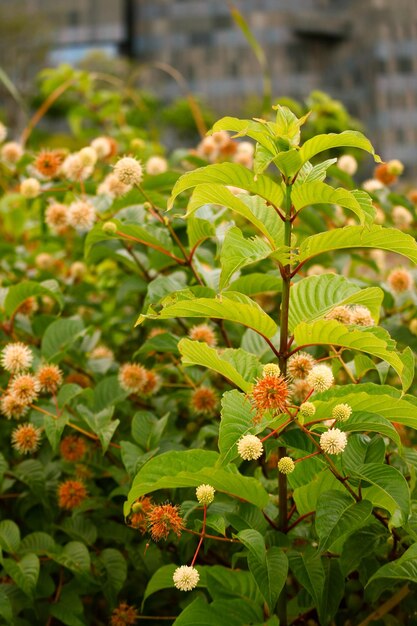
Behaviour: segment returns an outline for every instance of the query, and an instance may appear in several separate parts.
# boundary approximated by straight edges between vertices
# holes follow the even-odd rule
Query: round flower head
[[[35,261],[36,267],[41,270],[47,271],[52,269],[54,266],[55,261],[54,257],[50,254],[46,253],[41,253],[36,256]]]
[[[397,177],[390,170],[387,163],[380,163],[375,167],[374,172],[374,177],[379,181],[385,185],[390,185],[396,181]]]
[[[85,264],[83,262],[79,261],[74,261],[76,262],[72,263],[69,269],[69,273],[71,277],[75,280],[81,280],[84,276],[86,274],[87,268]]]
[[[218,399],[217,395],[214,390],[208,387],[203,386],[194,390],[191,396],[190,405],[192,410],[199,414],[203,414],[210,415],[214,413],[218,405]]]
[[[366,327],[374,326],[375,322],[368,308],[364,306],[358,305],[352,308],[351,313],[351,323],[355,325]]]
[[[196,496],[199,503],[204,505],[208,505],[212,503],[214,499],[215,489],[211,485],[207,484],[200,484],[196,489]]]
[[[61,386],[63,378],[61,369],[56,365],[52,364],[50,365],[44,365],[40,367],[37,373],[37,377],[40,385],[41,391],[48,393],[56,393],[57,389]]]
[[[398,159],[394,159],[387,162],[387,168],[389,173],[395,176],[401,176],[404,170],[404,166],[402,162]]]
[[[178,507],[168,503],[163,505],[157,505],[152,507],[148,514],[148,523],[151,536],[154,541],[158,541],[162,539],[167,539],[171,531],[180,536],[184,526],[184,521],[178,511]]]
[[[210,326],[206,324],[201,324],[192,327],[189,331],[188,336],[193,340],[207,343],[208,346],[212,347],[216,346],[217,342],[216,336],[214,332]]]
[[[1,364],[5,370],[13,374],[29,369],[31,367],[33,359],[33,355],[29,347],[22,343],[19,342],[7,344],[1,353]]]
[[[147,497],[141,497],[133,503],[132,508],[132,512],[129,519],[129,525],[138,530],[144,535],[148,528],[148,515],[154,505],[153,504],[151,498]]]
[[[96,151],[95,151],[93,147],[83,147],[79,152],[78,155],[81,161],[84,166],[93,166],[96,164],[98,156]]]
[[[351,406],[345,403],[343,403],[335,406],[332,411],[332,418],[338,421],[347,421],[351,415],[352,414],[352,410]]]
[[[240,438],[237,444],[237,448],[239,456],[243,459],[249,461],[258,459],[262,455],[263,451],[263,445],[261,440],[257,437],[253,435],[249,434]]]
[[[79,480],[73,480],[69,479],[59,484],[58,489],[58,501],[60,508],[64,509],[71,510],[77,507],[86,499],[88,494],[85,486],[83,482]]]
[[[143,174],[142,167],[139,161],[132,157],[123,157],[118,161],[114,167],[114,173],[119,180],[123,183],[129,185],[138,185],[142,182]]]
[[[75,435],[68,435],[61,440],[59,448],[61,456],[67,461],[72,462],[77,462],[81,460],[84,456],[87,450],[86,442],[83,438]]]
[[[165,158],[158,156],[153,156],[148,159],[145,166],[146,170],[146,173],[150,175],[157,175],[166,172],[168,168],[168,164]]]
[[[40,182],[34,178],[28,178],[23,180],[20,186],[20,192],[25,198],[30,199],[36,198],[40,194],[41,188]]]
[[[311,370],[315,363],[314,358],[309,354],[305,352],[299,352],[291,357],[288,361],[287,368],[288,374],[294,379],[300,379],[304,380],[307,376]]]
[[[395,226],[400,229],[407,229],[410,227],[414,220],[413,216],[408,209],[400,205],[393,207],[392,214],[392,219]]]
[[[252,390],[252,397],[257,410],[260,413],[266,410],[276,410],[283,412],[286,407],[289,393],[287,383],[283,377],[274,375],[272,376],[265,376],[257,381]]]
[[[95,220],[95,208],[91,203],[84,201],[76,201],[69,205],[67,217],[69,225],[81,232],[85,232],[89,230],[93,227]]]
[[[0,403],[0,409],[3,414],[9,419],[13,418],[16,419],[20,419],[29,409],[26,403],[19,402],[13,395],[5,393],[2,397]]]
[[[280,376],[280,369],[278,364],[270,363],[263,365],[263,377],[272,376],[276,376],[276,377]]]
[[[68,155],[62,164],[61,171],[64,176],[71,181],[80,181],[85,180],[90,177],[93,172],[93,166],[86,166],[78,153]]]
[[[375,179],[369,179],[365,181],[364,181],[362,185],[364,190],[368,192],[369,193],[374,193],[384,188],[384,184],[379,180]]]
[[[109,139],[110,138],[104,137],[98,137],[91,142],[91,146],[95,151],[99,159],[103,159],[107,157],[111,154],[112,150],[112,144]]]
[[[339,454],[343,452],[347,444],[347,437],[345,433],[336,428],[333,428],[321,434],[320,439],[320,446],[326,454]]]
[[[409,328],[410,332],[414,335],[417,335],[417,319],[412,319],[409,324]]]
[[[45,221],[48,227],[55,233],[60,234],[65,231],[65,230],[68,225],[68,208],[66,205],[54,202],[50,204],[46,210],[45,215]]]
[[[133,363],[127,363],[122,365],[120,369],[118,378],[120,386],[126,391],[133,393],[140,393],[142,390],[147,380],[145,368],[140,365]]]
[[[109,359],[114,360],[114,355],[113,351],[106,346],[102,345],[99,345],[94,348],[90,354],[90,358],[93,359]]]
[[[352,155],[346,154],[338,158],[337,164],[338,168],[352,177],[356,173],[358,166],[356,159]]]
[[[51,178],[58,174],[63,160],[63,154],[58,151],[54,150],[45,150],[39,153],[33,164],[35,168],[43,177],[47,178]]]
[[[129,605],[125,602],[121,602],[113,611],[110,621],[110,626],[132,626],[137,623],[138,615],[137,609],[133,606]]]
[[[330,388],[334,381],[332,370],[327,365],[319,364],[314,366],[306,379],[308,383],[315,391],[319,392],[323,392]]]
[[[198,584],[200,577],[197,569],[191,566],[179,566],[174,572],[173,577],[173,581],[176,588],[182,591],[190,591],[195,588]]]
[[[328,313],[326,314],[325,318],[331,320],[335,320],[339,322],[344,324],[348,324],[352,323],[351,318],[352,316],[351,311],[348,307],[341,305],[343,306],[338,306],[334,308]]]
[[[10,388],[10,394],[14,396],[17,401],[23,404],[31,404],[37,399],[40,389],[40,383],[35,377],[29,374],[24,374],[17,376],[11,381]]]
[[[411,290],[413,283],[413,279],[409,271],[403,268],[399,268],[392,271],[388,276],[387,281],[390,287],[394,293],[399,294]]]
[[[7,129],[4,124],[0,122],[0,143],[3,143],[7,136]]]
[[[145,370],[145,374],[146,378],[145,382],[140,392],[141,395],[146,397],[154,395],[160,388],[161,384],[161,380],[159,376],[155,372],[151,370]]]
[[[132,186],[124,183],[120,181],[114,173],[107,175],[101,184],[98,189],[98,194],[103,194],[108,195],[112,197],[121,197],[132,189]]]
[[[4,144],[1,150],[1,155],[2,159],[9,163],[14,164],[18,162],[22,157],[24,152],[22,147],[19,143],[15,142],[9,142]]]
[[[283,474],[289,474],[293,472],[295,468],[295,464],[293,460],[289,457],[285,456],[287,457],[282,457],[278,462],[278,471]]]
[[[316,412],[316,408],[314,404],[311,402],[307,401],[307,402],[302,403],[299,409],[299,411],[303,416],[308,418],[314,416]]]
[[[298,402],[303,403],[307,395],[311,392],[311,388],[306,380],[298,379],[293,382],[290,387],[290,391],[291,397],[294,402]]]
[[[117,226],[114,222],[110,221],[108,221],[104,223],[102,227],[103,231],[107,233],[108,234],[114,234],[117,230]]]
[[[20,454],[27,454],[35,452],[38,449],[41,438],[41,430],[29,423],[18,426],[12,433],[12,445]]]

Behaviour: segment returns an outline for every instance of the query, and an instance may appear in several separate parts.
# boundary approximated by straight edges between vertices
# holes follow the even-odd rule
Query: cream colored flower
[[[332,411],[332,418],[338,421],[347,421],[351,415],[352,413],[352,407],[346,403],[342,403],[335,406]]]
[[[320,439],[320,446],[325,453],[330,454],[339,454],[343,452],[347,444],[347,437],[345,433],[341,431],[337,428],[333,428],[321,434]]]
[[[295,464],[293,460],[289,457],[282,457],[278,462],[278,470],[279,472],[287,475],[293,472],[295,468]]]
[[[13,374],[26,370],[32,365],[33,359],[33,355],[29,347],[20,342],[7,344],[1,353],[1,363],[4,369]]]
[[[179,566],[174,572],[173,577],[173,581],[176,588],[182,591],[190,591],[195,588],[198,584],[200,577],[197,569],[191,566]]]
[[[242,459],[247,460],[256,460],[262,455],[263,451],[263,445],[260,439],[253,435],[249,434],[244,436],[238,441],[237,446],[238,453]]]
[[[214,499],[215,489],[211,485],[207,484],[200,484],[196,489],[196,496],[199,503],[204,505],[208,505],[212,503]]]
[[[32,199],[36,197],[40,194],[41,188],[40,182],[35,178],[27,178],[21,182],[20,187],[20,192],[25,198]]]
[[[318,392],[323,392],[330,388],[333,384],[334,380],[333,374],[330,368],[326,365],[322,364],[318,364],[313,367],[306,380],[313,389]]]
[[[137,185],[141,183],[143,176],[143,172],[142,167],[139,161],[132,157],[122,157],[116,164],[113,171],[117,178],[123,183],[129,185]]]

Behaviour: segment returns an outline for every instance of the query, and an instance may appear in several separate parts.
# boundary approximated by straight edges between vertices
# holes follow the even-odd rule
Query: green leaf
[[[371,577],[368,581],[367,585],[375,595],[379,595],[383,589],[400,581],[404,581],[417,583],[417,544],[413,544],[408,548],[400,558],[394,561],[387,563],[378,569]]]
[[[33,597],[38,579],[40,570],[40,564],[39,559],[35,554],[31,553],[22,557],[20,561],[15,561],[11,559],[4,559],[3,566],[8,575],[13,579],[16,584],[24,593],[30,597]]]
[[[268,495],[257,479],[242,476],[233,464],[222,468],[215,467],[220,457],[217,453],[204,450],[190,450],[183,451],[170,451],[153,458],[146,463],[139,471],[135,478],[124,507],[125,516],[129,514],[133,502],[141,496],[160,489],[184,487],[196,487],[203,483],[211,484],[217,491],[240,498],[262,508],[268,503]]]
[[[94,389],[94,399],[93,401],[94,411],[99,412],[108,407],[116,404],[127,397],[129,393],[122,389],[119,383],[118,376],[110,376],[101,380]]]
[[[239,228],[233,227],[228,230],[224,239],[220,256],[221,271],[219,287],[221,291],[228,285],[233,275],[242,268],[266,258],[270,255],[273,250],[264,240],[259,237],[254,237],[246,239]]]
[[[270,274],[252,273],[240,277],[232,282],[229,286],[228,290],[242,293],[248,296],[252,296],[267,292],[274,293],[282,291],[282,279],[276,276]]]
[[[374,506],[380,507],[386,509],[391,515],[391,524],[395,526],[400,526],[406,522],[410,511],[410,494],[408,484],[401,472],[392,466],[376,463],[368,463],[351,469],[352,475],[370,483],[373,487],[363,489],[364,498],[370,500]]]
[[[77,405],[77,411],[85,422],[98,437],[102,445],[103,450],[103,454],[106,452],[113,435],[117,428],[121,420],[111,420],[114,411],[114,407],[109,407],[98,412],[93,413],[85,405]]]
[[[236,444],[242,435],[249,433],[256,434],[256,428],[254,422],[255,413],[251,404],[248,400],[247,396],[235,390],[223,394],[222,401],[221,418],[218,443],[220,454],[220,460],[221,464],[226,464],[234,460],[238,456]]]
[[[291,571],[295,576],[299,582],[311,596],[316,607],[320,606],[325,583],[325,574],[320,556],[316,551],[308,550],[304,553],[298,553],[292,552],[288,554],[288,557]]]
[[[336,306],[357,305],[362,305],[367,307],[376,323],[379,321],[379,314],[384,294],[380,288],[374,287],[362,289],[342,276],[323,274],[324,275],[306,277],[294,284],[291,290],[291,303],[289,315],[289,327],[291,332],[299,322],[314,321],[325,316]]]
[[[62,294],[57,291],[57,285],[56,281],[46,281],[43,283],[39,283],[32,281],[22,281],[16,285],[10,286],[4,301],[4,307],[6,315],[10,317],[14,315],[21,304],[23,304],[29,297],[47,296],[56,301],[61,309],[63,305],[63,301]]]
[[[371,502],[364,500],[356,502],[349,496],[337,491],[329,491],[318,498],[315,522],[316,531],[320,541],[318,550],[322,553],[331,549],[335,543],[345,539],[351,534],[364,525],[369,519],[372,513],[372,506]]]
[[[0,616],[4,619],[6,624],[13,624],[13,610],[11,602],[9,597],[4,587],[0,587]],[[0,72],[1,74],[1,69]]]
[[[354,248],[377,248],[397,253],[406,257],[417,264],[417,244],[413,237],[396,229],[374,225],[365,227],[359,226],[348,226],[310,236],[303,241],[299,249],[299,254],[298,261],[303,262],[317,255],[330,251]]]
[[[300,347],[306,345],[325,345],[341,347],[366,353],[384,360],[391,365],[400,377],[402,377],[405,366],[400,356],[385,339],[385,335],[381,338],[381,333],[372,328],[364,328],[360,330],[345,325],[334,320],[319,320],[309,324],[304,322],[299,323],[294,329],[294,335],[295,343]],[[409,380],[408,376],[403,382],[403,387]]]
[[[336,189],[320,181],[314,181],[312,182],[297,183],[292,187],[291,199],[297,211],[301,211],[305,206],[320,204],[337,204],[352,211],[359,219],[361,224],[369,224],[373,221],[375,210],[371,202],[360,204],[358,200],[353,193],[345,189],[341,188]]]
[[[230,599],[217,599],[208,605],[203,598],[197,597],[192,603],[187,606],[173,624],[173,626],[214,626],[241,626],[244,624],[253,624],[262,619],[262,613],[261,609],[256,610],[253,606],[234,598]]]
[[[13,554],[17,552],[21,541],[19,528],[15,522],[11,520],[4,520],[0,522],[0,547],[5,551]]]
[[[206,240],[212,237],[216,234],[214,225],[207,220],[199,218],[191,215],[187,221],[187,231],[189,244],[189,248],[194,250]]]
[[[326,469],[324,469],[315,475],[314,479],[308,483],[293,490],[293,497],[297,507],[297,510],[300,516],[316,510],[318,498],[322,493],[326,493],[330,490],[346,491],[334,475]]]
[[[139,411],[135,413],[132,422],[132,437],[143,449],[148,451],[153,449],[158,445],[162,435],[168,423],[169,413],[158,419],[151,413],[147,411]]]
[[[337,147],[355,147],[366,151],[373,155],[376,161],[380,163],[380,157],[375,154],[373,146],[363,134],[357,131],[348,130],[341,133],[320,134],[306,141],[300,149],[300,155],[303,163],[310,160],[314,156],[319,153]]]
[[[238,538],[248,550],[248,566],[258,586],[260,592],[268,605],[271,613],[273,612],[279,595],[285,584],[288,571],[288,560],[284,552],[278,547],[272,547],[267,550],[263,536],[257,531],[252,529],[247,529],[238,533]]]
[[[44,532],[37,531],[25,536],[21,542],[18,550],[19,554],[24,554],[30,552],[36,553],[39,555],[43,555],[48,554],[52,552],[56,549],[56,544],[52,537],[48,534]]]
[[[388,437],[395,442],[398,447],[401,448],[401,440],[397,430],[395,428],[388,420],[381,416],[376,414],[363,411],[355,411],[346,422],[339,422],[336,426],[345,432],[372,432],[379,433],[384,436]]]
[[[317,180],[324,181],[326,177],[328,168],[337,162],[337,158],[333,158],[324,161],[314,166],[309,162],[304,163],[298,174],[295,185],[302,183],[312,182]]]
[[[343,453],[342,458],[342,463],[346,474],[350,474],[358,466],[366,463],[383,463],[385,459],[385,444],[382,438],[378,435],[371,438],[364,434],[353,434],[348,439],[348,444]]]
[[[77,574],[78,573],[84,574],[89,572],[91,565],[89,552],[86,546],[82,543],[78,541],[71,541],[64,546],[61,552],[56,553],[51,556],[57,562],[73,572]]]
[[[49,361],[56,360],[58,356],[70,348],[85,332],[83,321],[79,318],[68,318],[64,319],[59,319],[51,323],[47,328],[43,336],[41,347],[42,356]]]
[[[234,118],[235,117],[223,117],[214,124],[208,135],[222,130],[231,131],[236,133],[235,137],[245,136],[250,137],[269,151],[277,155],[277,149],[275,145],[274,139],[268,127],[260,121]]]
[[[69,414],[64,413],[56,417],[49,415],[44,415],[44,425],[45,433],[52,448],[55,453],[58,448],[61,438],[63,432],[69,420]]]
[[[127,578],[127,564],[125,559],[121,552],[112,548],[105,548],[100,554],[99,559],[104,568],[105,572],[104,580],[100,581],[103,592],[110,601],[115,602],[118,594],[122,588]]]

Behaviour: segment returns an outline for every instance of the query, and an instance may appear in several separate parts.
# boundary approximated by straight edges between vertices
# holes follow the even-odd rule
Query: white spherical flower
[[[115,174],[109,174],[99,186],[97,192],[99,194],[103,194],[108,195],[112,197],[120,197],[130,191],[132,187],[131,185],[127,185],[119,180]]]
[[[316,408],[314,404],[312,402],[306,401],[300,405],[299,412],[305,417],[312,417],[314,416],[316,412]]]
[[[352,155],[346,154],[340,157],[337,162],[338,168],[347,174],[352,176],[356,173],[358,166],[356,159]]]
[[[399,204],[392,209],[392,219],[395,226],[400,229],[406,229],[410,227],[414,220],[413,216],[409,210]]]
[[[260,439],[253,435],[249,434],[244,436],[238,441],[237,446],[238,453],[242,459],[247,460],[256,460],[262,455],[263,451],[263,445]]]
[[[362,185],[364,190],[370,193],[373,193],[384,188],[384,184],[380,181],[376,179],[369,179],[365,181],[364,181]]]
[[[91,146],[95,151],[99,159],[103,159],[109,156],[112,150],[112,146],[111,143],[107,137],[98,137],[91,142]]]
[[[7,129],[4,124],[0,122],[0,143],[3,143],[5,140],[7,136]]]
[[[374,326],[375,322],[368,308],[360,305],[355,305],[351,310],[351,323],[355,325],[366,327]]]
[[[3,145],[1,151],[1,155],[2,159],[9,163],[14,164],[18,162],[23,155],[24,152],[22,147],[19,143],[15,142],[8,142]]]
[[[97,160],[97,153],[94,149],[93,147],[89,146],[81,149],[78,154],[80,159],[84,166],[93,166],[96,164]]]
[[[278,471],[281,473],[285,474],[289,474],[293,472],[295,468],[295,464],[293,460],[289,457],[282,457],[278,462]]]
[[[125,184],[130,185],[137,185],[141,183],[143,176],[143,172],[142,167],[139,161],[132,157],[122,157],[116,164],[114,168],[114,173],[119,180]]]
[[[347,444],[347,438],[346,434],[337,428],[333,428],[321,434],[320,439],[320,446],[325,453],[330,454],[339,454],[343,452]]]
[[[176,588],[182,591],[190,591],[196,587],[199,581],[200,577],[198,572],[195,567],[189,566],[179,566],[174,572],[173,577],[173,581]]]
[[[264,377],[271,376],[276,376],[276,377],[280,376],[280,369],[278,364],[270,363],[263,365],[263,375]]]
[[[168,164],[165,158],[158,156],[151,156],[146,163],[146,173],[150,175],[157,175],[166,172],[168,168]]]
[[[334,380],[333,374],[330,368],[326,365],[322,364],[318,364],[313,367],[306,379],[308,383],[314,390],[319,392],[323,392],[330,388],[333,384]]]
[[[89,230],[93,227],[95,220],[95,208],[91,203],[84,201],[75,201],[69,207],[67,217],[69,225],[81,232],[85,232]]]
[[[237,153],[244,154],[246,154],[252,157],[253,157],[255,150],[255,145],[248,141],[243,141],[238,143],[237,148]]]
[[[20,186],[20,192],[25,198],[32,199],[38,196],[41,190],[41,186],[39,181],[34,178],[28,178],[23,180]]]
[[[207,484],[200,484],[196,489],[196,496],[199,503],[204,505],[208,505],[212,503],[214,499],[215,489],[211,485]]]
[[[351,415],[352,413],[352,407],[346,403],[342,403],[335,406],[332,411],[332,418],[338,421],[347,421]]]
[[[6,345],[1,354],[1,363],[4,369],[14,374],[27,369],[32,365],[33,355],[29,347],[19,342]]]
[[[81,181],[85,180],[90,177],[93,172],[93,167],[89,165],[85,165],[79,153],[77,153],[68,155],[62,164],[61,169],[62,174],[67,178],[72,181]]]

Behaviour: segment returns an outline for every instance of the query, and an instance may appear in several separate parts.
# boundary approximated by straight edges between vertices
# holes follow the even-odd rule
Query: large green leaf
[[[85,332],[83,321],[77,317],[71,318],[59,319],[51,323],[46,330],[42,338],[41,351],[44,358],[50,361],[56,359],[74,344],[76,340],[82,336]]]
[[[348,130],[341,133],[320,134],[306,141],[300,149],[300,154],[302,163],[308,161],[317,154],[335,147],[352,147],[361,149],[366,151],[373,155],[376,161],[380,162],[380,157],[375,154],[373,146],[363,134],[357,131]]]
[[[337,306],[358,304],[366,306],[370,311],[376,323],[379,319],[379,314],[384,294],[380,288],[374,287],[362,289],[342,276],[323,274],[323,275],[307,277],[294,284],[291,290],[291,303],[289,317],[289,327],[291,332],[298,323],[313,321],[323,317]]]
[[[40,570],[40,564],[39,559],[34,553],[29,553],[22,557],[18,562],[11,559],[3,559],[3,566],[8,575],[12,578],[19,588],[26,594],[31,597],[33,597],[38,579]]]
[[[319,551],[324,552],[331,549],[334,544],[342,539],[346,539],[348,536],[366,523],[372,514],[372,503],[366,500],[355,502],[352,497],[339,491],[329,491],[319,497],[317,504],[315,523],[315,527],[320,541],[319,546]]]
[[[14,521],[10,520],[4,520],[0,522],[0,547],[7,552],[12,553],[16,553],[19,547],[21,538],[20,535],[20,531],[18,525]]]
[[[321,494],[333,490],[345,491],[344,487],[327,468],[316,474],[315,478],[305,485],[296,488],[293,492],[293,497],[296,504],[299,515],[310,513],[316,509],[318,499]]]
[[[215,228],[213,224],[207,220],[199,218],[191,215],[187,221],[187,232],[189,244],[190,249],[194,250],[202,243],[207,239],[215,236]]]
[[[124,507],[125,516],[129,514],[133,502],[141,496],[160,489],[183,487],[196,487],[203,483],[211,484],[216,490],[242,499],[262,508],[268,503],[268,495],[257,479],[241,475],[233,464],[222,468],[215,467],[220,457],[217,453],[208,450],[191,450],[182,451],[170,451],[149,460],[139,471],[135,478]]]
[[[260,196],[272,204],[273,206],[280,207],[284,197],[283,189],[268,176],[260,174],[255,177],[253,173],[248,168],[236,163],[224,163],[209,165],[205,167],[194,170],[185,174],[178,180],[173,189],[171,197],[168,204],[168,209],[172,208],[175,199],[179,194],[188,189],[203,184],[229,185],[244,189],[256,195]]]
[[[58,284],[53,279],[40,283],[33,281],[23,281],[9,287],[4,302],[4,307],[6,315],[10,317],[16,313],[20,305],[22,305],[29,297],[47,296],[57,302],[61,309],[63,305],[63,301],[62,294],[57,290]]]
[[[373,595],[379,595],[383,589],[400,581],[404,581],[417,583],[417,544],[412,544],[404,553],[400,558],[392,562],[387,563],[381,567],[372,575],[367,584],[371,591],[373,591]]]
[[[208,134],[210,134],[223,130],[236,132],[235,137],[245,136],[250,137],[260,144],[268,150],[277,155],[277,149],[275,145],[273,133],[267,125],[261,121],[233,118],[235,117],[223,117],[214,124]]]
[[[98,437],[101,443],[103,450],[103,454],[105,453],[110,444],[111,439],[120,422],[118,419],[112,421],[112,417],[114,410],[114,406],[110,406],[98,412],[93,412],[84,405],[77,405],[77,411],[85,422]]]
[[[395,428],[388,420],[381,416],[373,413],[363,411],[363,412],[355,411],[346,422],[340,422],[336,425],[345,432],[375,432],[388,437],[397,444],[398,447],[401,447],[401,440],[397,430]]]
[[[253,605],[244,602],[240,599],[233,598],[229,599],[217,599],[208,605],[202,597],[197,597],[192,603],[187,606],[173,624],[173,626],[214,626],[242,626],[245,624],[255,624],[262,620],[262,611],[260,608],[256,610]]]
[[[336,189],[320,181],[313,181],[294,185],[292,189],[291,198],[295,208],[298,212],[306,206],[320,204],[337,204],[352,211],[359,219],[361,224],[368,223],[372,223],[375,213],[375,209],[371,203],[361,205],[353,193],[345,189],[341,188]]]
[[[221,273],[219,286],[220,290],[224,289],[229,283],[234,273],[238,271],[242,268],[267,258],[273,250],[261,237],[245,238],[240,229],[236,227],[232,227],[227,232],[222,247],[220,255]]]
[[[322,319],[309,324],[304,322],[299,323],[294,329],[294,336],[295,342],[298,346],[321,345],[337,346],[366,353],[384,360],[392,366],[401,378],[406,370],[405,365],[399,354],[392,348],[396,347],[388,343],[383,333],[376,331],[381,329],[365,328],[360,330],[345,326],[345,325],[334,320],[324,320]],[[403,385],[410,380],[407,374],[407,379],[403,381]]]
[[[150,307],[147,314],[141,314],[135,324],[140,324],[146,319],[169,319],[177,317],[222,319],[242,324],[254,330],[265,337],[270,338],[277,332],[277,325],[256,303],[245,295],[234,292],[228,292],[224,295],[220,295],[216,298],[193,298],[191,293],[189,299],[179,299],[172,303],[177,294],[160,302],[164,308],[158,313]],[[165,301],[169,303],[164,306]]]
[[[373,225],[364,227],[360,226],[348,226],[310,236],[303,241],[299,249],[299,255],[298,260],[302,262],[320,254],[336,250],[355,248],[377,248],[397,253],[406,257],[417,264],[417,244],[413,237],[396,229],[390,228],[384,228],[381,226]]]
[[[248,550],[248,566],[258,586],[260,592],[268,605],[271,612],[273,612],[279,595],[284,586],[288,571],[288,560],[284,552],[278,547],[270,547],[267,551],[263,536],[257,531],[253,529],[246,529],[238,533],[238,538]]]
[[[277,276],[269,274],[251,273],[252,274],[247,274],[235,280],[230,284],[228,289],[231,291],[236,291],[249,296],[252,296],[267,292],[273,293],[274,292],[281,292],[282,288],[282,279]]]

